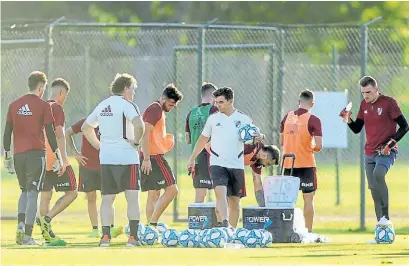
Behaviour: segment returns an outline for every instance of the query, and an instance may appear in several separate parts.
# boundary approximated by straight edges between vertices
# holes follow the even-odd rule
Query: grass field
[[[179,265],[202,265],[206,264],[219,265],[243,265],[290,264],[294,265],[315,264],[327,265],[336,264],[365,264],[369,265],[388,264],[409,265],[409,203],[408,199],[409,177],[409,168],[403,161],[395,165],[387,176],[390,193],[390,209],[397,236],[393,245],[369,245],[364,243],[372,238],[372,233],[375,223],[372,199],[367,191],[366,196],[366,220],[367,230],[363,232],[357,230],[359,226],[359,168],[355,165],[341,165],[341,204],[335,207],[335,181],[333,165],[319,165],[319,189],[316,195],[315,203],[316,209],[315,232],[330,237],[333,242],[325,244],[276,244],[270,249],[242,249],[238,250],[222,249],[200,249],[164,248],[159,244],[149,248],[127,249],[124,245],[126,238],[121,236],[113,240],[113,248],[97,248],[97,240],[85,238],[91,229],[86,209],[86,200],[83,194],[64,212],[53,221],[53,230],[68,242],[67,247],[34,247],[28,248],[15,245],[14,240],[16,210],[19,190],[15,176],[10,176],[2,170],[1,191],[2,222],[1,227],[1,265],[140,265],[144,264]],[[180,176],[178,182],[180,187],[179,204],[180,217],[186,217],[187,205],[193,200],[193,191],[190,178],[186,176]],[[116,225],[126,225],[126,208],[124,196],[120,195],[115,203],[116,211]],[[181,230],[187,227],[187,223],[172,223],[172,207],[168,208],[162,220],[170,226]],[[251,175],[247,175],[248,197],[243,200],[242,206],[256,205],[252,191]],[[41,241],[39,229],[35,228],[33,236]],[[145,204],[146,194],[141,194],[141,207]],[[302,201],[300,197],[297,206],[302,206]],[[147,221],[142,214],[142,223]],[[56,193],[54,201],[60,196]],[[73,161],[73,167],[78,165]]]

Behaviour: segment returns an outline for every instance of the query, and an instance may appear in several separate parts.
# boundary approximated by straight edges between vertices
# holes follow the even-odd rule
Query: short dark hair
[[[205,82],[205,84],[204,82],[201,88],[201,94],[203,95],[207,92],[211,90],[213,91],[217,90],[217,88],[214,84]]]
[[[125,89],[130,87],[134,84],[136,86],[137,86],[137,82],[135,78],[131,75],[126,73],[119,74],[119,73],[115,76],[114,80],[111,84],[110,88],[112,93],[122,93]]]
[[[47,82],[47,78],[45,72],[35,71],[31,73],[30,74],[28,78],[28,87],[30,91],[34,91],[40,83],[45,85]]]
[[[231,88],[227,87],[222,87],[213,92],[213,96],[215,97],[224,96],[226,100],[230,100],[234,98],[234,92]]]
[[[377,86],[377,82],[373,77],[369,76],[365,76],[360,79],[359,84],[361,87],[365,87],[369,85],[371,85],[376,88]]]
[[[176,102],[178,102],[182,100],[183,99],[183,95],[175,85],[171,83],[170,85],[169,83],[163,91],[162,96],[168,99],[172,99]]]
[[[314,102],[314,93],[310,90],[306,89],[308,90],[305,90],[301,92],[300,91],[299,98],[301,100]]]
[[[70,87],[69,83],[64,79],[62,78],[58,78],[56,79],[52,82],[51,87],[57,86],[61,86],[65,88],[68,93],[70,91]]]
[[[267,152],[269,157],[274,160],[275,158],[276,162],[276,166],[278,164],[280,157],[280,149],[275,145],[264,145],[262,149],[263,151]]]

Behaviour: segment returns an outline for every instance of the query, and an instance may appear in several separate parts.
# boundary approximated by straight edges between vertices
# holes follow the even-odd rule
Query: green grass
[[[409,264],[409,204],[408,200],[409,168],[403,162],[399,162],[392,167],[387,177],[390,194],[390,209],[397,235],[395,243],[391,245],[368,245],[364,243],[371,238],[375,222],[372,200],[367,190],[366,197],[366,220],[367,230],[363,232],[357,230],[359,226],[360,191],[359,168],[355,165],[341,165],[341,204],[335,207],[335,172],[332,165],[318,165],[318,189],[315,200],[316,216],[314,227],[315,232],[331,237],[333,243],[325,244],[309,244],[305,245],[277,244],[268,249],[244,249],[246,250],[164,248],[159,244],[150,248],[143,247],[130,250],[124,247],[126,239],[123,235],[113,241],[113,246],[108,253],[104,248],[97,248],[97,240],[85,238],[90,229],[86,207],[86,199],[82,193],[68,209],[54,219],[53,224],[54,231],[68,242],[68,247],[42,248],[44,247],[22,248],[14,244],[15,220],[3,220],[1,225],[2,265],[24,264],[29,265],[65,265],[82,264],[91,265],[114,264],[118,265],[145,264],[179,265],[188,264],[236,265],[245,264],[257,265],[276,264],[320,264],[324,265],[337,264]],[[2,169],[1,190],[1,214],[3,218],[11,217],[15,218],[19,190],[16,178],[7,174]],[[180,217],[186,217],[188,204],[192,202],[194,192],[191,185],[191,179],[186,175],[181,175],[178,180],[180,188],[179,203]],[[119,195],[115,203],[116,211],[116,225],[123,225],[127,224],[126,213],[125,195]],[[248,196],[242,202],[242,206],[256,206],[250,172],[247,176]],[[169,225],[179,229],[187,228],[186,223],[172,223],[172,209],[171,205],[161,219]],[[144,192],[141,196],[141,207],[145,205],[146,195]],[[37,226],[33,234],[36,239],[41,240]],[[302,194],[296,206],[302,206]],[[60,196],[56,192],[53,202]],[[142,213],[142,221],[146,222]],[[74,161],[73,166],[78,166]]]

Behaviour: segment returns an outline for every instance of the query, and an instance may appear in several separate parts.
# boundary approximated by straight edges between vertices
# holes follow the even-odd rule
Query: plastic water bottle
[[[225,243],[224,246],[224,248],[237,249],[245,248],[245,246],[241,244],[237,243]]]

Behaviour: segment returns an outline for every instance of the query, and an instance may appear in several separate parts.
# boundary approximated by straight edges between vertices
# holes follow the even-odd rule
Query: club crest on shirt
[[[241,125],[241,121],[234,121],[236,128],[239,128]]]
[[[382,108],[378,108],[377,111],[378,115],[381,115],[382,113]]]

